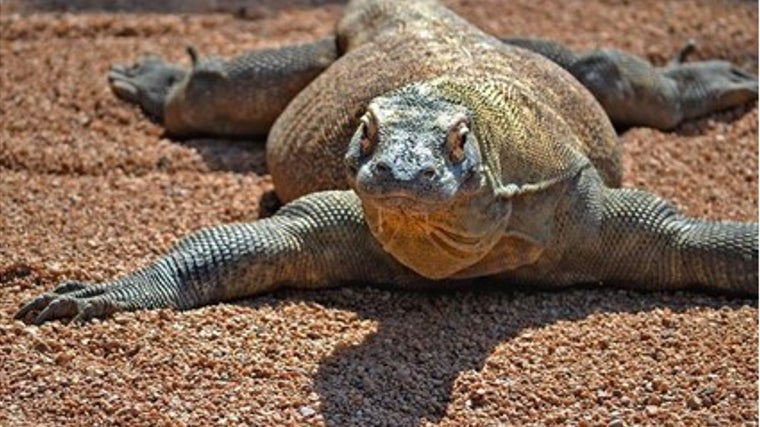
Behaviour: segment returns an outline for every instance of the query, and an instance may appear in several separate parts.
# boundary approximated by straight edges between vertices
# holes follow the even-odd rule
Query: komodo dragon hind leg
[[[698,117],[722,110],[745,104],[752,101],[756,101],[758,97],[758,84],[757,77],[736,67],[725,61],[714,60],[673,65],[660,69],[663,78],[669,79],[675,83],[678,89],[678,102],[684,119],[688,119]]]
[[[193,48],[187,48],[193,63],[191,69],[167,63],[155,56],[148,56],[132,66],[115,65],[108,74],[109,85],[119,98],[139,106],[147,116],[165,127],[169,134],[180,137],[196,135],[243,136],[265,134],[290,101],[310,82],[336,59],[338,54],[334,36],[316,42],[271,49],[256,50],[225,61],[215,57],[201,58]]]
[[[640,57],[615,49],[605,49],[579,54],[558,43],[546,40],[526,38],[504,38],[505,43],[522,47],[541,54],[564,68],[589,89],[600,103],[616,127],[646,126],[666,130],[673,128],[683,121],[741,105],[758,100],[758,78],[725,61],[706,61],[683,63],[684,58],[696,48],[691,41],[664,67],[656,67]]]

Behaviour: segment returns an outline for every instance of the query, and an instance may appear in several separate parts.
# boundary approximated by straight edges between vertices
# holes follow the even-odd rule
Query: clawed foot
[[[681,64],[665,70],[665,74],[675,80],[679,86],[685,109],[684,112],[687,117],[694,117],[746,104],[758,100],[758,82],[757,77],[740,69],[729,62],[714,60]]]
[[[15,318],[33,323],[38,325],[48,321],[60,319],[70,319],[74,322],[82,323],[90,319],[107,316],[119,310],[118,304],[103,297],[106,288],[99,286],[95,286],[77,281],[67,281],[58,285],[53,291],[44,293],[26,304],[15,314]]]
[[[166,98],[172,86],[184,78],[187,72],[183,67],[165,62],[157,56],[146,56],[139,62],[129,67],[122,65],[114,65],[108,75],[109,85],[116,96],[129,103],[137,104],[150,119],[158,123],[163,123],[163,111]]]
[[[663,71],[664,75],[671,78],[678,84],[685,109],[686,118],[694,117],[742,105],[757,100],[758,96],[758,82],[757,77],[735,66],[729,62],[717,60],[684,63],[685,58],[696,50],[696,44],[690,40],[669,62]]]

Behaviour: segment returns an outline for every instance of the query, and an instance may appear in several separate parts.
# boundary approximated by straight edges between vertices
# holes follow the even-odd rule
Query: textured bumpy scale
[[[434,1],[359,0],[350,2],[333,38],[309,44],[247,54],[228,63],[217,59],[200,60],[192,49],[193,68],[189,71],[150,57],[134,67],[115,66],[108,78],[115,95],[139,106],[176,136],[204,133],[226,135],[269,131],[268,162],[280,198],[289,203],[273,217],[246,224],[231,224],[202,230],[185,237],[162,259],[126,277],[96,285],[68,281],[24,306],[16,316],[39,323],[60,318],[90,319],[118,311],[166,307],[185,309],[262,293],[283,286],[318,288],[353,282],[391,284],[403,287],[437,288],[469,284],[469,279],[487,276],[500,283],[554,287],[585,283],[613,284],[638,289],[700,289],[757,296],[758,224],[702,221],[684,216],[654,194],[617,188],[621,180],[620,148],[611,122],[670,128],[679,121],[757,99],[757,79],[721,61],[680,64],[683,54],[665,68],[655,68],[639,58],[615,50],[577,54],[553,42],[523,39],[498,40],[486,35]]]

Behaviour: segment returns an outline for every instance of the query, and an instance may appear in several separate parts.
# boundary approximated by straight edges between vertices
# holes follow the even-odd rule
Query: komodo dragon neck
[[[500,240],[510,218],[511,202],[499,202],[489,195],[481,194],[466,201],[462,200],[453,204],[447,209],[426,213],[411,212],[402,210],[385,209],[374,203],[368,202],[363,203],[364,213],[371,232],[378,240],[386,251],[393,255],[398,261],[426,277],[437,279],[449,277],[475,263],[488,254]]]

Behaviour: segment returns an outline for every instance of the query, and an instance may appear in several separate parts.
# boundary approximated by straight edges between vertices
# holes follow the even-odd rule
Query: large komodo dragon
[[[244,135],[269,131],[266,159],[279,197],[288,204],[269,219],[203,229],[181,240],[165,257],[134,273],[101,285],[67,281],[24,306],[16,316],[39,323],[59,318],[90,319],[119,311],[167,307],[185,309],[261,293],[284,286],[319,288],[350,282],[385,283],[402,287],[433,288],[463,284],[487,275],[502,284],[556,287],[582,283],[611,284],[639,289],[696,288],[749,295],[758,295],[758,224],[704,221],[684,216],[654,194],[619,187],[621,180],[620,146],[613,125],[645,125],[667,129],[686,119],[757,99],[757,79],[722,61],[682,63],[684,51],[663,69],[624,52],[606,49],[581,55],[550,41],[523,39],[500,40],[487,35],[434,1],[355,0],[349,4],[333,38],[309,44],[253,52],[227,62],[217,59],[200,60],[191,48],[193,67],[189,71],[151,56],[132,67],[115,66],[108,77],[115,94],[138,105],[174,135]]]

